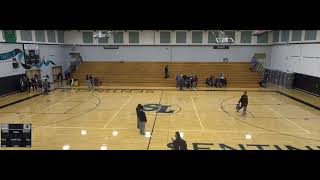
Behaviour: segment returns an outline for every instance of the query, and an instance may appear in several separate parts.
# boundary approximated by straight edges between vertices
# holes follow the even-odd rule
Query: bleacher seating
[[[116,86],[149,87],[175,87],[176,83],[175,82],[176,75],[181,74],[191,75],[193,74],[197,75],[199,79],[198,86],[205,87],[205,81],[209,74],[213,74],[217,77],[223,71],[228,82],[228,87],[254,88],[259,87],[259,77],[257,72],[250,72],[250,63],[244,62],[144,62],[116,62],[86,61],[81,64],[79,69],[74,74],[74,78],[79,79],[80,86],[86,86],[86,79],[85,81],[86,74],[91,74],[95,77],[98,77],[102,82],[102,86]],[[164,79],[164,67],[167,63],[169,66],[169,78]]]

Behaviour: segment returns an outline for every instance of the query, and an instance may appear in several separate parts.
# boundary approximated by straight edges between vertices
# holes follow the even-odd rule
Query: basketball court
[[[241,111],[237,113],[234,108],[244,90],[228,89],[209,89],[203,88],[196,91],[179,91],[175,89],[160,90],[148,89],[143,90],[125,89],[102,89],[91,92],[83,88],[77,89],[66,88],[53,90],[49,96],[38,96],[0,109],[0,123],[32,123],[32,149],[48,150],[52,149],[61,150],[65,145],[74,150],[83,149],[98,150],[103,146],[110,150],[169,150],[176,131],[180,132],[188,145],[188,149],[202,149],[223,150],[227,149],[250,150],[263,149],[267,150],[292,149],[320,149],[320,112],[315,109],[283,95],[277,92],[256,89],[248,90],[249,100],[248,113],[246,117],[241,116]],[[143,104],[147,117],[146,132],[150,132],[150,137],[139,134],[135,109],[138,103]]]
[[[313,58],[320,58],[316,41],[320,41],[317,30],[236,30],[202,30],[188,31],[184,30],[166,31],[147,30],[143,31],[112,30],[56,31],[50,30],[42,31],[20,30],[18,41],[14,30],[2,31],[4,39],[0,49],[1,70],[0,79],[3,85],[0,89],[0,119],[3,149],[63,150],[172,150],[176,132],[186,141],[188,150],[320,150],[320,131],[319,68]],[[137,125],[136,106],[141,103],[147,118],[145,135],[141,135]],[[248,91],[249,103],[246,116],[242,116],[242,110],[236,112],[236,105],[244,91]],[[48,96],[41,95],[43,85],[48,82],[53,85]],[[39,90],[26,92],[27,78]],[[32,142],[20,149],[15,142]],[[185,86],[181,92],[177,86]],[[169,70],[162,71],[169,66]]]

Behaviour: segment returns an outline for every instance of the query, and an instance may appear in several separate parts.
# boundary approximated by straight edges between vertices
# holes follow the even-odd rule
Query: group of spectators
[[[216,79],[214,75],[210,75],[206,80],[206,84],[210,87],[226,87],[227,85],[227,80],[224,74],[225,73],[221,73]]]
[[[198,77],[195,75],[188,76],[186,75],[181,75],[183,74],[176,76],[176,87],[179,87],[182,91],[184,87],[189,88],[195,88],[196,90],[198,82]]]
[[[31,79],[25,76],[19,79],[20,83],[19,81],[20,87],[20,92],[29,91],[27,92],[31,93],[31,89],[32,87],[32,91],[38,93],[43,91],[44,95],[47,95],[48,93],[49,88],[50,90],[50,85],[49,80],[48,82],[49,77],[48,75],[44,76],[42,80],[41,77],[36,74],[31,78]]]
[[[86,78],[87,84],[89,91],[93,90],[95,86],[100,86],[102,83],[103,82],[96,77],[92,78],[94,77],[90,74],[89,76],[87,73]]]

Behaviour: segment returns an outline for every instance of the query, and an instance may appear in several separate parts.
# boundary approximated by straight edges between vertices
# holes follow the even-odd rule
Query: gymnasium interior
[[[176,150],[175,141],[184,142],[187,150],[320,150],[320,142],[320,30],[0,30],[0,104],[1,150]],[[248,106],[245,115],[243,109],[237,111],[238,101],[246,90],[248,98]],[[142,105],[146,120],[142,134],[136,109],[138,104]],[[46,96],[42,82],[49,82],[49,91]],[[33,77],[37,77],[35,87],[27,86]],[[210,81],[211,76],[215,77]]]

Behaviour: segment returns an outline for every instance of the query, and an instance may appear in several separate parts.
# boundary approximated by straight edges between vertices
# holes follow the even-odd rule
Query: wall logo
[[[144,104],[143,107],[145,112],[153,112],[160,113],[164,115],[169,115],[178,113],[181,109],[178,105],[170,105],[154,104]]]
[[[45,57],[43,57],[41,61],[38,62],[40,63],[29,65],[31,64],[26,64],[24,58],[24,54],[22,50],[17,48],[9,52],[3,53],[0,54],[0,61],[2,61],[7,60],[12,58],[13,60],[16,56],[19,62],[22,66],[22,67],[26,69],[30,69],[34,67],[39,68],[41,68],[43,66],[47,66],[51,64],[53,65],[57,65],[51,60],[45,60]]]

